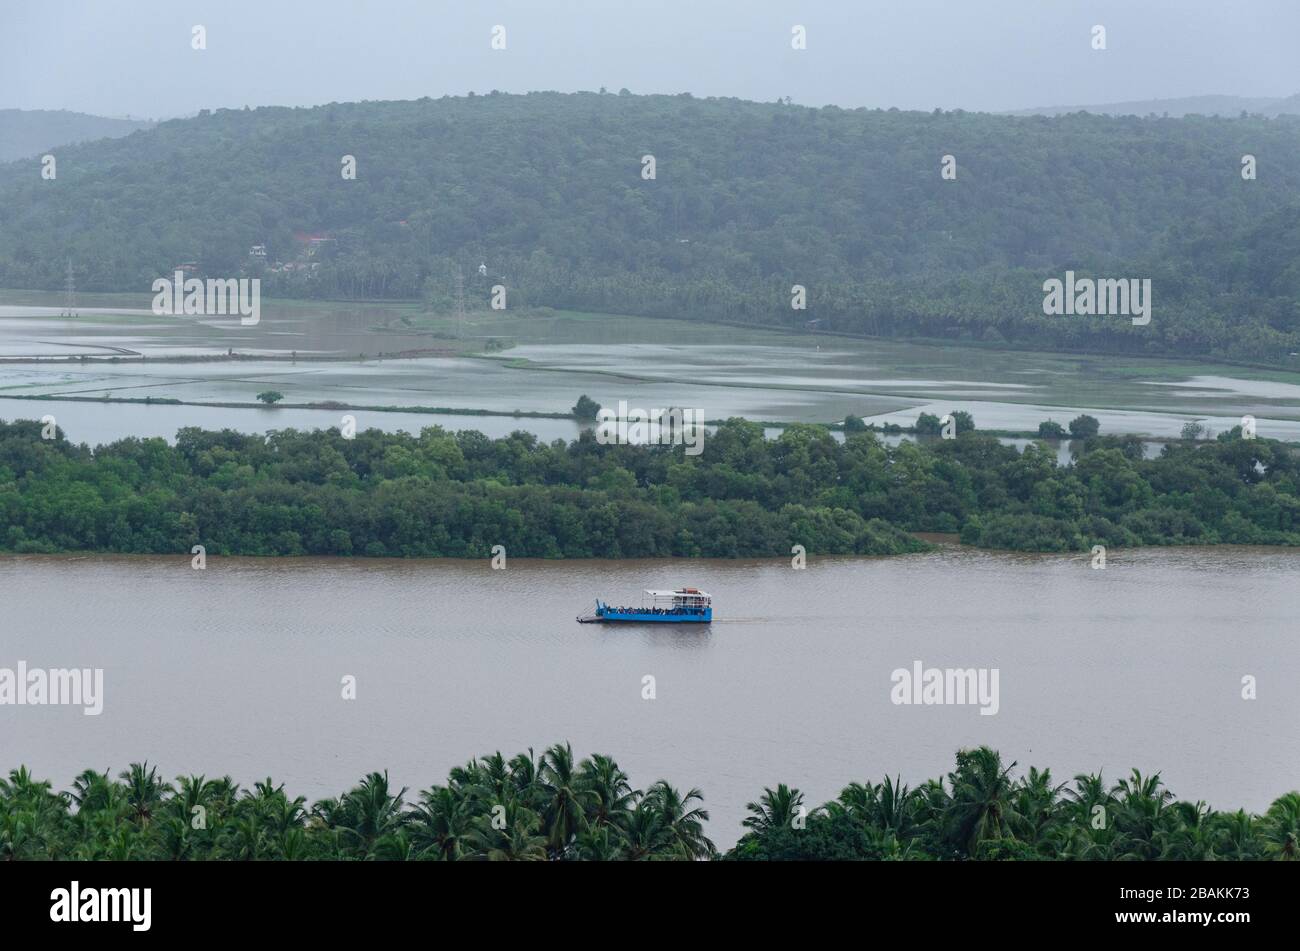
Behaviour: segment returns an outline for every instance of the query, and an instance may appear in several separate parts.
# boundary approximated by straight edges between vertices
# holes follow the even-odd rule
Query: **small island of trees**
[[[1286,444],[1229,430],[1210,443],[1168,443],[1157,458],[1146,459],[1141,437],[1094,436],[1081,441],[1071,464],[1059,465],[1055,450],[1034,442],[1022,451],[969,429],[954,438],[886,445],[871,431],[848,433],[841,443],[823,425],[795,424],[769,440],[760,424],[733,418],[715,427],[699,456],[686,456],[682,446],[600,445],[589,430],[574,441],[546,443],[523,431],[495,440],[475,431],[426,427],[417,436],[404,433],[275,430],[264,436],[181,428],[175,440],[128,438],[94,448],[67,442],[61,431],[45,440],[39,421],[0,422],[0,551],[36,553],[79,551],[168,554],[204,544],[210,554],[484,557],[499,543],[521,558],[786,557],[794,543],[814,554],[907,554],[930,549],[916,533],[952,533],[971,546],[1031,551],[1085,551],[1094,545],[1300,544],[1300,493],[1295,452]]]

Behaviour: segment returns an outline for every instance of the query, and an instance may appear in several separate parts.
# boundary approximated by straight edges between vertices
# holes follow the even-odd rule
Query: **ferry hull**
[[[667,601],[672,607],[656,607],[644,605],[638,608],[626,606],[613,607],[597,598],[595,614],[577,617],[578,623],[703,624],[712,622],[712,610],[711,599],[707,594],[692,588],[673,592],[645,591],[658,602]]]
[[[689,614],[627,613],[607,611],[599,612],[595,620],[602,622],[668,623],[710,623],[712,619],[712,612],[709,608],[705,613]]]

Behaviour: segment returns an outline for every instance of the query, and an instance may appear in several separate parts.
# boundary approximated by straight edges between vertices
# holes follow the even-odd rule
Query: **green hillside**
[[[261,275],[267,294],[312,297],[421,297],[445,306],[455,266],[463,268],[472,303],[483,307],[493,283],[510,287],[509,303],[752,323],[888,336],[921,336],[1058,349],[1209,356],[1287,365],[1299,345],[1300,118],[1138,119],[1077,114],[1051,118],[803,107],[690,97],[539,93],[223,111],[167,122],[136,136],[61,150],[58,182],[40,181],[28,164],[0,166],[0,287],[58,288],[72,257],[79,289],[147,292],[153,279],[190,260],[211,276]],[[1044,316],[1042,282],[1069,269],[1086,276],[1152,279],[1155,319],[1139,328],[1123,317]],[[1258,159],[1258,180],[1243,181],[1240,158],[1248,152]],[[271,271],[248,251],[261,243],[267,261],[307,266]],[[946,153],[956,157],[957,181],[942,180],[939,164]],[[794,283],[808,287],[807,310],[790,308]],[[340,176],[342,156],[357,157],[356,181]],[[642,179],[642,155],[655,156],[656,178]]]

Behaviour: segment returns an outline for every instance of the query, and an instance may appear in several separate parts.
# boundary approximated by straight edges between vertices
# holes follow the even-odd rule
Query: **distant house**
[[[267,258],[267,250],[266,246],[262,244],[258,244],[251,247],[249,252],[249,256],[254,258],[263,259]]]
[[[199,269],[197,262],[190,261],[174,265],[172,269],[174,271],[180,271],[187,274],[193,274],[198,273]]]

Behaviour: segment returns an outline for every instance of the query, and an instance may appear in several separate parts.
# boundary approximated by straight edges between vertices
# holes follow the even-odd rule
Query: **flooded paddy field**
[[[277,390],[288,404],[334,403],[363,408],[373,417],[386,408],[422,411],[395,421],[358,420],[385,429],[414,429],[434,423],[493,432],[527,429],[544,438],[572,438],[576,421],[512,418],[513,413],[567,414],[581,393],[606,406],[697,408],[708,420],[740,416],[770,422],[838,422],[851,413],[877,423],[912,424],[920,412],[970,411],[981,428],[1032,432],[1046,418],[1065,423],[1083,411],[1099,418],[1103,432],[1174,437],[1188,420],[1199,420],[1217,433],[1255,415],[1260,435],[1300,440],[1300,373],[1163,360],[1130,360],[793,334],[673,320],[541,310],[522,314],[471,313],[462,321],[426,313],[415,303],[356,304],[267,300],[258,326],[243,327],[237,318],[159,317],[148,312],[148,298],[106,295],[87,298],[75,317],[60,316],[57,294],[0,291],[0,418],[36,418],[47,413],[68,421],[70,438],[93,443],[125,435],[165,435],[173,423],[263,431],[268,428],[338,425],[333,409],[265,408],[255,402],[258,392]],[[161,400],[241,406],[204,406],[66,403],[69,396],[84,400]],[[506,415],[495,424],[484,415],[453,419],[458,409]]]

